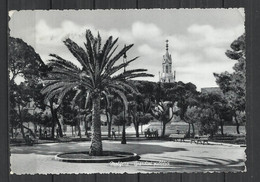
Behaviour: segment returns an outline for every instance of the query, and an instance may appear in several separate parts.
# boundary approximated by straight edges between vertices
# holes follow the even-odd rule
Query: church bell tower
[[[170,53],[169,55],[168,46],[169,48],[168,43],[170,41],[166,40],[166,52],[164,56],[163,54],[162,69],[162,74],[158,74],[160,75],[159,81],[164,83],[166,82],[171,83],[175,82],[175,76],[176,72],[172,70],[172,59]]]

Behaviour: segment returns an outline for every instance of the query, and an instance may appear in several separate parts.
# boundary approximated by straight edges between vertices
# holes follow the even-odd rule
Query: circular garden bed
[[[55,156],[55,160],[61,161],[63,162],[82,163],[101,163],[118,162],[135,161],[140,159],[140,155],[139,157],[136,153],[125,152],[111,151],[103,151],[103,155],[101,156],[90,156],[88,151],[85,151],[81,152],[76,152],[62,153]]]

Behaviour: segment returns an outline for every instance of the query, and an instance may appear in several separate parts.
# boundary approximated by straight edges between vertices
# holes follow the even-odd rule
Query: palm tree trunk
[[[100,95],[98,94],[97,96],[93,97],[92,114],[92,124],[91,128],[92,132],[91,140],[91,144],[90,148],[89,155],[96,156],[101,156],[102,154],[102,146],[101,131],[101,127],[100,110]]]

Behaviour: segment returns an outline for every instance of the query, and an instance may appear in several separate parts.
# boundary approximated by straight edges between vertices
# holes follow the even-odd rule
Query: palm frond
[[[104,90],[100,93],[104,96],[104,97],[106,101],[106,107],[107,109],[110,105],[110,101],[108,97],[109,97],[110,93]]]
[[[71,102],[71,106],[72,104],[74,106],[76,102],[77,99],[78,101],[79,96],[82,92],[82,90],[78,89]]]
[[[52,81],[54,82],[50,82],[47,84],[45,86],[41,91],[42,94],[45,94],[49,92],[53,92],[51,91],[62,87],[65,85],[64,82],[56,81]]]
[[[130,48],[134,45],[132,44],[127,46],[126,46],[116,55],[111,59],[109,60],[107,64],[106,69],[109,70],[113,67],[117,60],[118,61]]]
[[[114,92],[122,101],[124,105],[125,111],[129,110],[128,109],[128,103],[127,99],[125,95],[122,91],[116,89],[110,88],[112,92]]]
[[[138,73],[142,73],[148,70],[146,69],[132,69],[134,70],[130,70],[124,71],[124,72],[119,74],[112,77],[112,79],[121,80],[128,77],[128,76],[132,76],[130,75]]]
[[[85,101],[85,108],[87,108],[87,104],[88,104],[90,97],[91,99],[91,94],[88,90],[86,94],[87,94]]]
[[[102,78],[102,80],[104,80],[111,76],[111,75],[115,73],[121,69],[127,66],[132,62],[136,60],[138,57],[134,57],[136,58],[130,60],[125,63],[123,63],[119,65],[109,69],[106,68],[106,69],[105,73],[101,76]]]
[[[44,103],[46,104],[54,97],[58,94],[63,90],[63,87],[59,87],[59,88],[52,89],[51,91],[47,92],[44,98]]]
[[[94,52],[93,47],[94,39],[92,34],[90,30],[87,30],[86,35],[86,43],[84,43],[86,50],[87,56],[93,71],[92,73],[94,73],[95,69],[95,64],[96,66],[95,62],[96,60],[94,56]]]
[[[64,43],[67,47],[69,50],[73,55],[80,63],[83,67],[85,71],[87,71],[91,73],[93,73],[93,67],[91,67],[91,64],[88,64],[89,60],[88,61],[88,56],[84,50],[73,41],[69,38],[65,40]]]
[[[120,81],[115,81],[120,85],[121,85],[131,92],[132,93],[133,93],[137,94],[138,92],[137,88],[129,83],[130,82]]]
[[[116,38],[113,42],[113,40],[112,36],[110,36],[106,43],[103,47],[101,54],[102,56],[102,60],[101,69],[100,67],[101,72],[103,71],[110,59],[113,54],[117,48],[119,46],[116,46],[112,51],[112,49],[117,42],[118,40],[118,38]]]
[[[52,59],[48,61],[52,63],[51,64],[57,63],[58,64],[69,69],[73,70],[77,70],[81,71],[80,70],[76,65],[69,61],[64,59],[59,56],[55,54],[50,54],[51,57],[56,58],[55,60]]]
[[[126,77],[127,81],[129,79],[141,77],[154,77],[154,75],[152,74],[142,73],[138,73],[136,74],[131,74],[131,75]]]
[[[66,87],[64,87],[64,88],[59,94],[57,98],[58,99],[57,104],[60,105],[61,104],[63,99],[67,93],[77,86],[77,83],[72,83],[74,84],[66,85]]]

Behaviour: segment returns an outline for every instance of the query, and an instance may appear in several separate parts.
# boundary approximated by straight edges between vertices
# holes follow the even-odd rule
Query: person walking
[[[44,134],[44,138],[47,138],[47,131],[45,129]]]
[[[59,138],[59,129],[57,127],[56,132],[56,138]]]
[[[116,134],[114,128],[112,128],[112,140],[113,138],[116,139]]]

